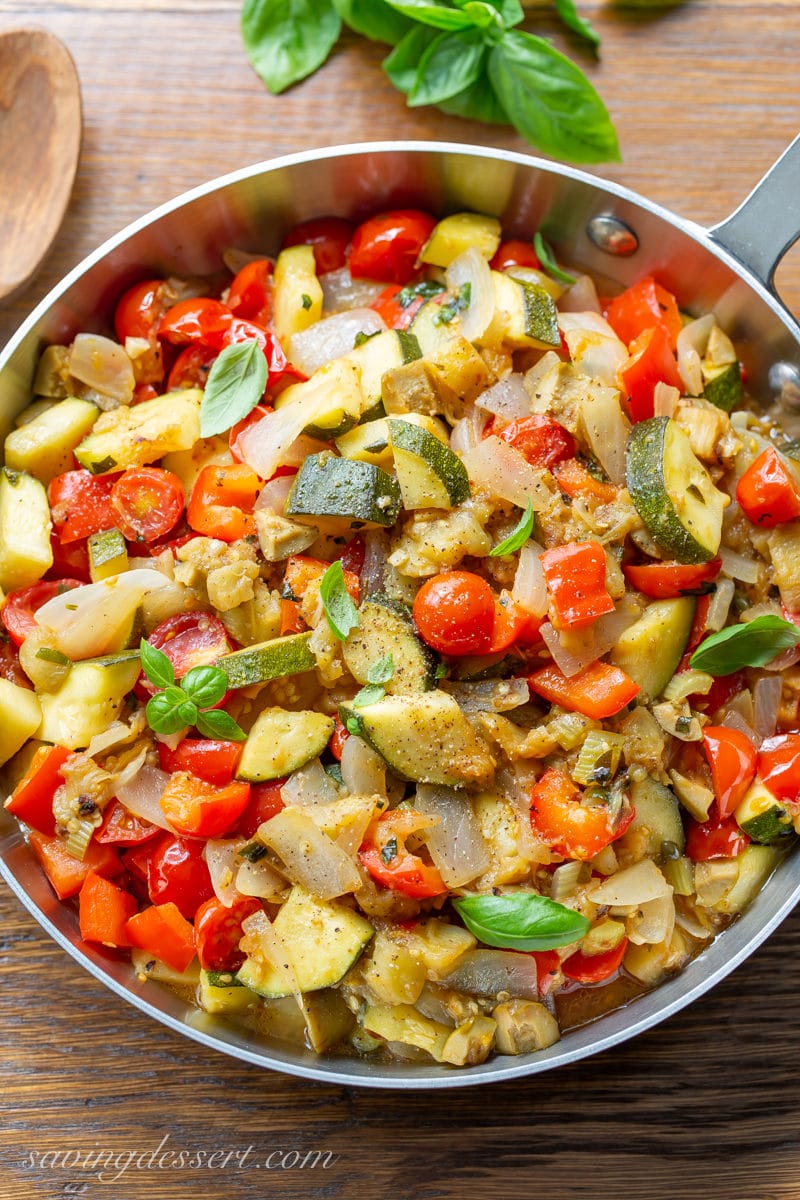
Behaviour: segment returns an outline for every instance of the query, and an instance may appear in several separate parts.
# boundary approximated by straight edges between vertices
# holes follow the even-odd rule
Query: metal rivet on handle
[[[608,254],[620,257],[628,257],[634,254],[639,248],[639,241],[636,235],[624,221],[610,214],[599,214],[588,221],[586,229],[587,234],[591,241],[602,251]]]
[[[800,369],[797,365],[784,361],[778,361],[771,366],[769,372],[769,383],[776,395],[779,403],[784,410],[794,412],[800,411]]]

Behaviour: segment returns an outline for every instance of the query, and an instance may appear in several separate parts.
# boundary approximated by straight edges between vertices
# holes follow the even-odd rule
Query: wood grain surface
[[[357,1200],[499,1200],[546,1195],[554,1200],[796,1200],[800,1194],[800,924],[795,916],[713,993],[643,1037],[575,1066],[525,1081],[449,1093],[377,1093],[309,1083],[258,1070],[201,1049],[140,1015],[75,967],[4,890],[0,896],[0,1200],[47,1200],[72,1196],[170,1200],[261,1198]],[[50,257],[33,285],[0,314],[0,345],[56,280],[106,237],[157,204],[214,175],[278,154],[340,142],[412,137],[526,148],[513,132],[471,124],[425,109],[410,112],[380,73],[381,48],[345,37],[324,71],[281,98],[270,97],[250,70],[240,45],[237,0],[0,0],[0,28],[34,22],[61,36],[76,59],[83,86],[84,144],[71,206]],[[560,34],[548,3],[531,10],[531,25],[584,62],[612,111],[625,161],[598,171],[706,225],[730,213],[800,128],[800,16],[796,0],[697,0],[650,15],[594,0],[577,0],[604,38],[600,62]],[[800,312],[800,256],[794,251],[779,270],[779,287],[790,305]]]

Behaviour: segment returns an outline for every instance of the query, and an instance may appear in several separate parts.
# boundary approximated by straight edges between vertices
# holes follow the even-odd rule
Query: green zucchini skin
[[[316,659],[308,644],[311,636],[310,631],[272,639],[223,656],[215,664],[226,673],[230,687],[239,688],[311,670],[316,666]]]
[[[693,453],[687,435],[671,418],[664,416],[639,421],[632,429],[627,448],[627,486],[635,507],[654,540],[668,556],[686,564],[703,563],[715,557],[721,543],[722,515],[728,498],[715,487],[706,469]]]
[[[336,457],[326,451],[305,458],[296,477],[284,509],[285,515],[299,520],[318,519],[345,521],[353,528],[367,525],[388,527],[394,524],[399,514],[401,502],[400,488],[396,480],[374,464]]]
[[[361,684],[367,684],[369,668],[376,662],[391,654],[394,669],[392,677],[385,685],[386,694],[423,692],[435,687],[438,658],[417,636],[410,611],[406,606],[380,593],[375,593],[363,601],[359,609],[359,625],[350,632],[342,648],[344,660],[353,677]]]
[[[466,501],[471,494],[467,472],[460,458],[438,438],[421,426],[404,421],[390,418],[388,422],[389,437],[394,455],[394,460],[404,506],[408,510],[429,507],[447,508]]]

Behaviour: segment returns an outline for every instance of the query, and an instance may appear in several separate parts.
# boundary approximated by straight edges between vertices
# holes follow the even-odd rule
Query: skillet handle
[[[774,273],[782,257],[800,236],[800,134],[789,146],[730,217],[707,230],[710,236],[738,259],[774,294]]]

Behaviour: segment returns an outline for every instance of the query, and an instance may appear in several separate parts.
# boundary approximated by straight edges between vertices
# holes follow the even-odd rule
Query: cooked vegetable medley
[[[736,349],[710,313],[690,314],[651,276],[612,296],[558,266],[545,244],[506,239],[496,219],[469,212],[442,219],[408,209],[376,215],[357,228],[332,217],[293,228],[275,261],[230,251],[231,282],[220,292],[203,280],[146,279],[123,293],[110,337],[87,332],[43,352],[29,404],[7,438],[0,482],[1,758],[13,812],[57,897],[76,908],[83,940],[130,954],[134,972],[191,994],[201,1008],[317,1050],[464,1065],[548,1048],[569,1027],[623,1002],[677,971],[753,899],[800,828],[800,627],[800,450],[748,401]]]

